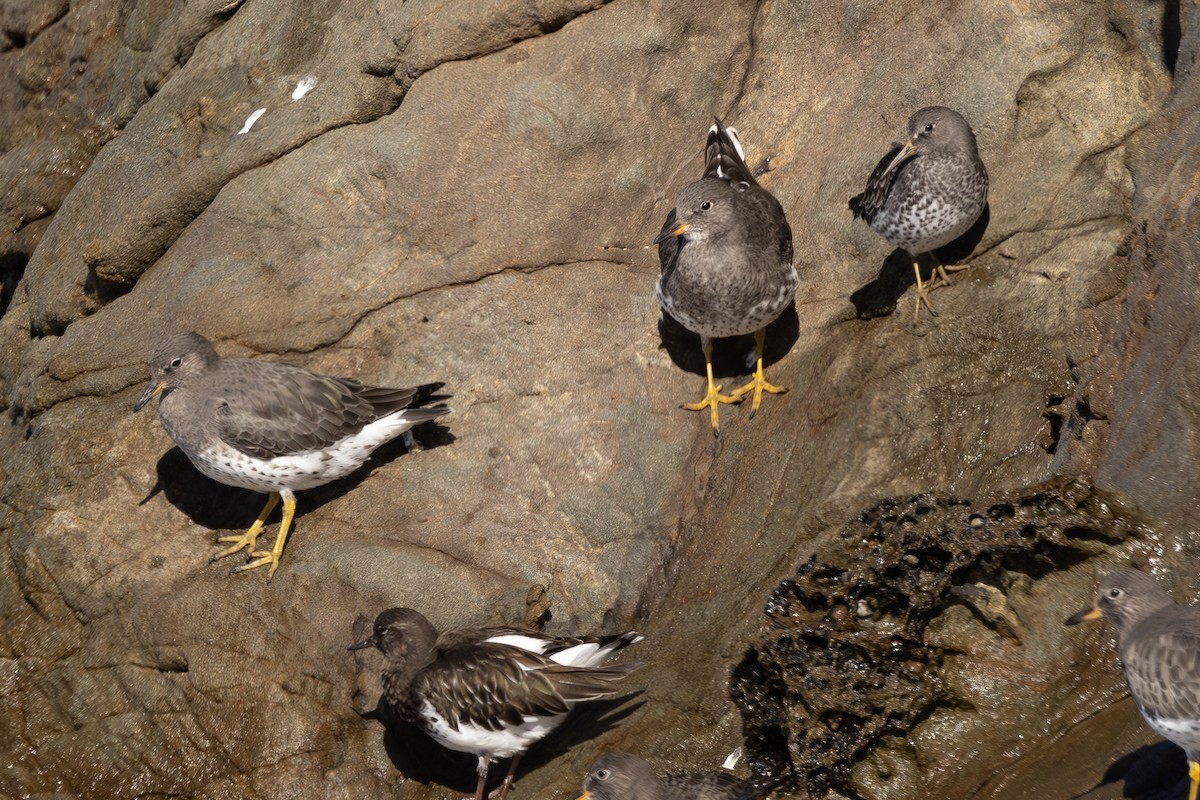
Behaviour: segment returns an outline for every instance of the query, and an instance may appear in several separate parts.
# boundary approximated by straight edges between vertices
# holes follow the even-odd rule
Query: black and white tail
[[[714,123],[709,129],[706,142],[706,159],[704,177],[716,176],[732,183],[743,182],[753,185],[757,183],[745,162],[745,154],[735,128],[724,126],[719,118],[714,117]]]

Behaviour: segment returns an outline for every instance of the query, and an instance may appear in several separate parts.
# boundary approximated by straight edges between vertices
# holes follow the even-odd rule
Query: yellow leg
[[[267,518],[280,501],[280,493],[272,492],[269,496],[267,503],[250,528],[243,534],[239,536],[227,536],[218,538],[218,543],[233,543],[231,547],[214,554],[209,559],[210,563],[219,559],[235,553],[244,548],[252,550]]]
[[[772,385],[765,380],[763,372],[763,357],[765,338],[765,328],[756,331],[755,336],[757,356],[757,368],[751,381],[733,391],[732,397],[740,399],[753,389],[754,393],[750,415],[752,418],[760,406],[763,391],[775,394],[784,393],[788,390],[783,387]]]
[[[917,295],[916,303],[914,311],[914,323],[919,322],[919,312],[923,303],[926,306],[932,316],[939,316],[931,304],[928,297],[929,287],[925,286],[921,277],[919,259],[914,256],[913,263],[914,271],[916,279]]]
[[[683,407],[689,410],[702,410],[706,408],[710,409],[710,420],[715,436],[719,435],[719,427],[718,404],[740,402],[740,398],[720,394],[721,385],[714,385],[712,366],[712,341],[706,337],[702,337],[702,347],[706,363],[707,383],[707,393],[700,402],[687,404]]]
[[[1189,795],[1189,800],[1197,800],[1197,791],[1200,786],[1200,763],[1189,759],[1188,765],[1189,769],[1190,784]]]
[[[284,510],[281,525],[274,546],[271,551],[253,551],[250,556],[256,559],[232,571],[238,573],[269,565],[268,581],[272,578],[278,566],[294,515],[296,505],[294,495],[288,490],[283,495]]]
[[[948,273],[961,271],[966,269],[970,266],[964,264],[952,265],[943,265],[935,258],[935,268],[939,281],[936,285],[931,286],[930,290],[944,285],[949,286],[954,284],[950,279]]]

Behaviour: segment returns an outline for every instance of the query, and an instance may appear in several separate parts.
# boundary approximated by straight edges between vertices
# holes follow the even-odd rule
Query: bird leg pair
[[[508,772],[503,782],[490,796],[491,800],[503,800],[513,785],[517,766],[522,754],[517,754],[513,758]],[[491,760],[481,755],[478,759],[477,771],[479,776],[476,793],[475,800],[484,800],[486,781]]]
[[[929,282],[922,281],[920,266],[918,257],[913,256],[913,264],[918,294],[914,314],[914,323],[919,321],[919,311],[923,303],[933,317],[937,317],[938,313],[931,304],[928,295],[933,289],[953,285],[947,273],[960,271],[967,268],[967,265],[943,265],[934,252],[930,252],[930,256],[932,264],[931,276]],[[933,282],[935,276],[938,282]]]
[[[272,578],[278,566],[280,559],[295,512],[296,503],[294,494],[288,490],[270,493],[266,505],[248,530],[240,536],[227,536],[218,538],[218,543],[231,543],[230,547],[212,555],[209,559],[210,563],[246,548],[253,560],[246,564],[233,569],[232,573],[238,573],[269,565],[268,581]],[[283,517],[274,546],[271,551],[257,551],[253,549],[267,518],[282,499],[284,503]]]
[[[715,435],[719,435],[719,425],[718,404],[723,403],[740,403],[750,391],[754,392],[751,410],[751,418],[756,413],[761,403],[762,392],[785,393],[786,388],[771,384],[765,380],[763,369],[763,358],[765,339],[765,327],[755,332],[757,363],[756,370],[750,382],[734,390],[731,395],[722,395],[720,391],[722,386],[714,383],[712,364],[712,340],[708,337],[702,337],[702,348],[706,363],[707,393],[701,401],[684,405],[689,410],[702,410],[706,408],[710,409],[710,421]]]

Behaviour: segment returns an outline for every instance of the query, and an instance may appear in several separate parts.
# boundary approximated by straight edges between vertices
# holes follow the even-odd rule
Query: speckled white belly
[[[368,424],[357,433],[342,439],[325,448],[264,459],[252,457],[222,442],[194,451],[184,450],[192,462],[203,474],[221,483],[266,493],[284,490],[298,491],[323,485],[346,476],[363,464],[378,446],[410,429],[414,423],[404,417],[404,409]]]

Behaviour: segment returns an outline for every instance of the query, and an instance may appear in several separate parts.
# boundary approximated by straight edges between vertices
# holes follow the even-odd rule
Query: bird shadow
[[[861,319],[872,319],[894,313],[901,297],[916,283],[911,256],[903,248],[896,248],[885,259],[876,277],[852,293],[849,298],[855,308],[856,316]],[[933,252],[938,262],[944,266],[954,266],[966,259],[982,240],[990,221],[990,205],[986,203],[979,219],[961,236]],[[933,278],[934,260],[928,254],[918,256],[923,282]]]
[[[666,350],[673,363],[683,370],[702,376],[706,376],[706,367],[701,346],[700,336],[687,329],[664,310],[657,325],[662,348]],[[714,339],[713,368],[715,377],[743,376],[754,372],[756,365],[756,347],[753,333],[741,336]],[[782,359],[791,349],[799,338],[799,318],[793,302],[767,326],[764,347],[764,368]]]
[[[1182,38],[1181,9],[1179,0],[1165,0],[1160,27],[1162,44],[1164,65],[1174,77],[1176,71],[1179,50]]]
[[[375,710],[361,714],[364,719],[375,719],[385,726],[383,742],[385,751],[397,770],[408,779],[424,784],[432,783],[446,787],[456,792],[474,793],[477,782],[477,756],[443,748],[415,725],[397,720],[381,698]],[[515,780],[563,755],[575,746],[594,739],[622,722],[644,704],[639,691],[614,698],[589,702],[575,707],[558,729],[532,747],[519,764]],[[508,762],[500,762],[490,768],[487,785],[489,793],[501,783],[509,767]]]
[[[138,505],[144,505],[160,493],[194,523],[213,530],[247,529],[265,505],[267,495],[251,490],[225,485],[206,476],[194,466],[177,445],[162,455],[157,464],[157,481]],[[346,477],[300,493],[295,516],[297,521],[311,511],[350,492],[367,478],[375,468],[392,461],[410,450],[404,435],[381,445],[364,464]],[[455,442],[455,437],[445,425],[432,421],[412,427],[413,450],[431,450]],[[272,517],[278,518],[278,510]]]
[[[1171,742],[1163,741],[1141,747],[1124,755],[1111,764],[1095,789],[1112,783],[1123,782],[1122,797],[1131,800],[1171,800],[1186,795],[1186,788],[1189,782],[1186,756],[1181,748]]]

